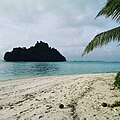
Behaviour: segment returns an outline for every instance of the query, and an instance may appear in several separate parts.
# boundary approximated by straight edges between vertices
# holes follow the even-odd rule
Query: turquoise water
[[[120,71],[120,62],[10,62],[0,61],[0,80],[16,79],[21,78],[31,77],[38,76],[44,76],[55,75],[72,74],[78,74],[95,73],[113,72],[117,72]]]

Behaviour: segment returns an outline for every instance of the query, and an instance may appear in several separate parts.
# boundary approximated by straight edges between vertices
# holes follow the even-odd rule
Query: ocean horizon
[[[110,62],[106,61],[75,61],[57,62],[7,62],[3,60],[1,60],[0,63],[0,80],[12,80],[24,78],[36,77],[45,76],[63,75],[67,75],[82,74],[102,73],[108,73],[119,72],[120,70],[120,62],[118,61],[114,61]]]

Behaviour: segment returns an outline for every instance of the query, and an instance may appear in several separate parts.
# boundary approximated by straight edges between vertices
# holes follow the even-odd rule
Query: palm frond
[[[92,52],[94,48],[101,47],[104,45],[105,45],[113,41],[115,41],[120,42],[120,27],[118,27],[113,29],[112,29],[101,33],[95,36],[92,41],[88,44],[83,53],[82,56],[89,53],[91,50]]]
[[[107,3],[106,4],[102,9],[97,15],[96,18],[102,15],[105,15],[106,17],[110,17],[117,22],[120,23],[120,0],[107,0]]]

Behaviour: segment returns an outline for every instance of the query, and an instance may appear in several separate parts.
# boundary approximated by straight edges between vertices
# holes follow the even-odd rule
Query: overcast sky
[[[108,29],[118,26],[118,24],[111,20],[106,18],[102,17],[97,18],[96,20],[94,19],[96,15],[105,4],[106,0],[0,0],[0,59],[2,59],[6,51],[10,51],[15,47],[25,47],[23,46],[29,47],[35,44],[36,42],[41,40],[48,43],[50,46],[55,48],[63,54],[67,59],[68,60],[92,60],[115,61],[120,61],[120,47],[116,47],[118,43],[111,43],[99,49],[96,49],[92,52],[84,57],[81,58],[81,55],[85,47],[94,36],[99,33]]]

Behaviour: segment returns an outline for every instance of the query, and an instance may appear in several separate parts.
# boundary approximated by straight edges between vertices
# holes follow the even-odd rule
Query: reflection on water
[[[8,62],[0,61],[0,80],[14,79],[21,78],[29,77],[40,76],[56,75],[67,74],[75,74],[92,73],[110,72],[116,72],[120,71],[120,62]]]
[[[37,63],[29,65],[31,66],[30,69],[28,65],[27,72],[28,72],[32,74],[34,73],[34,75],[48,74],[51,73],[58,71],[59,67],[59,66],[54,65],[56,64],[44,63]]]

